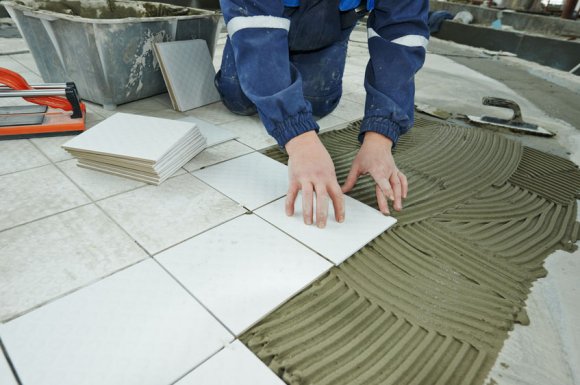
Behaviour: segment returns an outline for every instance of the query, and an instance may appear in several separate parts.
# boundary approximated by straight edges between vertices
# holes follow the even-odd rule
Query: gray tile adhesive
[[[532,282],[546,274],[543,264],[545,258],[556,249],[574,250],[580,227],[576,221],[576,199],[580,191],[580,173],[577,166],[568,160],[540,152],[483,129],[459,127],[419,117],[413,129],[401,139],[395,154],[397,164],[407,175],[411,187],[404,211],[397,215],[398,224],[372,241],[368,245],[279,308],[242,336],[241,340],[287,383],[292,385],[455,384],[482,384],[514,323],[529,324],[524,307]],[[344,180],[358,148],[356,138],[359,125],[355,124],[343,130],[324,133],[321,137],[334,160],[339,180]],[[374,185],[368,177],[350,195],[370,205],[375,205]],[[268,155],[284,163],[286,156],[274,148]]]

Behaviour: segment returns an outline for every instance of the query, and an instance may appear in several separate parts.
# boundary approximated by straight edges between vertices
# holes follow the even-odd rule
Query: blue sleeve
[[[414,119],[414,75],[424,64],[429,32],[427,21],[428,15],[428,0],[376,0],[368,19],[369,47],[370,58],[365,75],[365,87],[367,94],[365,108],[365,115],[361,128],[359,139],[362,143],[365,132],[372,131],[382,134],[389,138],[396,144],[400,135],[404,134],[412,127]]]
[[[246,96],[256,105],[259,115],[269,134],[275,138],[280,146],[285,146],[288,141],[298,135],[311,130],[318,130],[318,126],[313,117],[310,104],[305,100],[302,89],[302,82],[299,72],[290,64],[288,42],[289,20],[283,16],[284,8],[283,1],[279,0],[250,1],[244,0],[221,0],[220,2],[234,54],[235,64],[241,87]]]

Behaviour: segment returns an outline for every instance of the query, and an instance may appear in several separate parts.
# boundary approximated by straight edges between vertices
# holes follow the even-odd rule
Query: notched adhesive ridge
[[[572,250],[580,236],[580,225],[576,220],[576,198],[580,191],[580,173],[575,163],[522,146],[497,134],[476,128],[461,128],[418,116],[415,126],[398,144],[394,156],[400,169],[406,173],[411,188],[403,213],[396,213],[398,224],[368,244],[364,248],[275,311],[240,338],[287,383],[292,385],[321,384],[412,384],[417,385],[482,384],[514,323],[529,324],[524,305],[533,281],[545,275],[544,259],[556,249]],[[356,123],[345,129],[322,134],[321,138],[333,158],[339,182],[345,179],[358,148]],[[375,205],[374,182],[367,177],[349,194],[370,205]],[[267,156],[287,163],[287,155],[275,149],[266,151]]]

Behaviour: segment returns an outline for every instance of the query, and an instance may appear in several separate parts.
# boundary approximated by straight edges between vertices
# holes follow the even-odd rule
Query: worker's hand
[[[336,222],[343,222],[345,217],[344,198],[336,177],[334,165],[330,156],[314,131],[309,131],[294,138],[286,144],[286,149],[289,155],[289,188],[286,203],[286,214],[290,216],[294,215],[294,206],[298,192],[302,190],[302,208],[304,223],[308,225],[313,224],[313,208],[314,194],[316,194],[316,223],[319,228],[324,228],[327,222],[329,197],[333,204]]]
[[[376,194],[377,200],[380,210],[383,214],[389,214],[387,199],[393,200],[393,206],[396,211],[402,210],[402,199],[406,198],[408,189],[407,179],[403,173],[397,169],[391,151],[392,145],[392,141],[386,137],[378,133],[366,131],[364,141],[353,163],[347,179],[341,189],[345,193],[353,189],[360,175],[370,174],[376,184]]]

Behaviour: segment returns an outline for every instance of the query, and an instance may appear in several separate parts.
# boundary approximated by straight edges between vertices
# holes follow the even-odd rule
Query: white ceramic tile
[[[100,105],[86,101],[82,101],[86,104],[85,105],[88,113],[87,117],[91,116],[92,115],[98,116],[102,119],[108,118],[116,113],[117,112],[113,111],[106,110]]]
[[[286,384],[256,356],[237,339],[201,365],[192,372],[176,383],[175,385],[282,385]]]
[[[0,142],[0,175],[14,172],[49,164],[51,162],[39,151],[34,146],[29,140],[4,140]]]
[[[240,334],[313,281],[332,266],[329,262],[266,222],[254,215],[244,215],[237,218],[165,251],[156,257],[185,287],[236,335]]]
[[[233,338],[219,323],[153,260],[147,260],[3,325],[2,337],[14,365],[23,383],[29,385],[151,385],[170,384],[216,352]]]
[[[86,193],[94,200],[98,200],[134,189],[146,185],[144,183],[121,177],[82,168],[77,166],[77,161],[73,159],[57,164],[58,167],[70,178]]]
[[[66,149],[101,154],[110,154],[126,158],[155,162],[161,160],[168,152],[191,134],[194,126],[188,123],[150,117],[121,113],[117,113],[89,130],[77,136],[62,146]]]
[[[354,102],[360,104],[364,105],[366,101],[366,92],[363,90],[359,91],[354,91],[349,93],[342,96],[343,98]]]
[[[336,108],[331,114],[348,121],[352,121],[362,119],[364,115],[364,105],[345,98],[342,98],[339,104]]]
[[[67,210],[90,202],[89,198],[84,195],[74,184],[53,165],[48,165],[28,170],[6,175],[0,177],[0,230],[4,229]]]
[[[155,117],[164,119],[175,120],[179,120],[186,116],[183,112],[176,111],[174,110],[170,107],[166,107],[165,109],[153,111],[140,112],[139,114],[141,115]]]
[[[71,291],[147,257],[146,253],[125,233],[118,227],[96,206],[88,205],[0,233],[0,268],[2,275],[0,282],[0,321],[13,317],[54,298]]]
[[[207,148],[195,157],[184,166],[185,169],[191,172],[211,165],[243,155],[247,154],[254,151],[253,149],[236,141],[230,141],[208,148]]]
[[[98,203],[136,240],[151,253],[156,253],[201,232],[242,214],[244,210],[234,202],[190,175],[186,174],[168,180],[160,186],[149,186],[109,198]]]
[[[192,110],[187,112],[186,115],[193,116],[208,122],[219,125],[225,123],[234,121],[240,119],[240,115],[237,115],[228,110],[221,102],[217,102],[209,105]]]
[[[192,174],[250,210],[253,210],[286,194],[288,190],[288,167],[260,153],[255,152],[194,172]]]
[[[237,136],[232,133],[224,128],[205,121],[191,116],[179,119],[182,121],[195,123],[197,127],[201,133],[206,139],[206,146],[211,147],[225,142],[236,138]]]
[[[215,71],[206,41],[199,39],[191,40],[155,43],[154,51],[161,68],[163,76],[171,97],[173,105],[177,111],[185,111],[219,101],[220,97],[214,84]]]
[[[4,55],[0,56],[0,67],[8,69],[14,71],[18,71],[22,69],[22,65],[11,57],[13,55],[7,56],[8,55]]]
[[[164,93],[152,97],[150,98],[157,102],[169,108],[172,108],[172,103],[170,97],[168,93]]]
[[[147,98],[117,106],[115,110],[116,113],[122,112],[123,113],[136,114],[140,114],[146,112],[157,111],[161,110],[166,109],[166,106],[154,98]]]
[[[11,58],[15,60],[27,68],[27,70],[35,73],[38,74],[40,73],[37,66],[35,61],[31,53],[23,53],[21,54],[17,54],[11,55]]]
[[[3,353],[1,349],[0,352],[0,384],[5,385],[18,385],[9,366]]]
[[[72,156],[61,147],[61,145],[71,140],[75,136],[54,136],[56,137],[33,138],[31,140],[37,148],[38,147],[52,162],[59,162],[65,160],[72,159]]]
[[[326,227],[322,230],[315,225],[305,225],[303,221],[301,194],[295,203],[295,213],[293,217],[288,217],[285,213],[285,197],[257,210],[256,214],[313,249],[333,262],[338,265],[364,246],[370,241],[396,223],[396,218],[385,216],[378,211],[352,198],[345,196],[345,220],[342,224],[334,221],[334,213],[331,202],[329,206],[329,216]]]
[[[252,117],[242,117],[235,121],[226,123],[220,125],[238,136],[237,140],[257,150],[260,150],[277,144],[276,143],[275,139],[269,135],[257,115]]]
[[[343,119],[338,117],[331,114],[324,117],[316,121],[320,128],[320,133],[339,129],[344,128],[348,125],[348,122]]]

